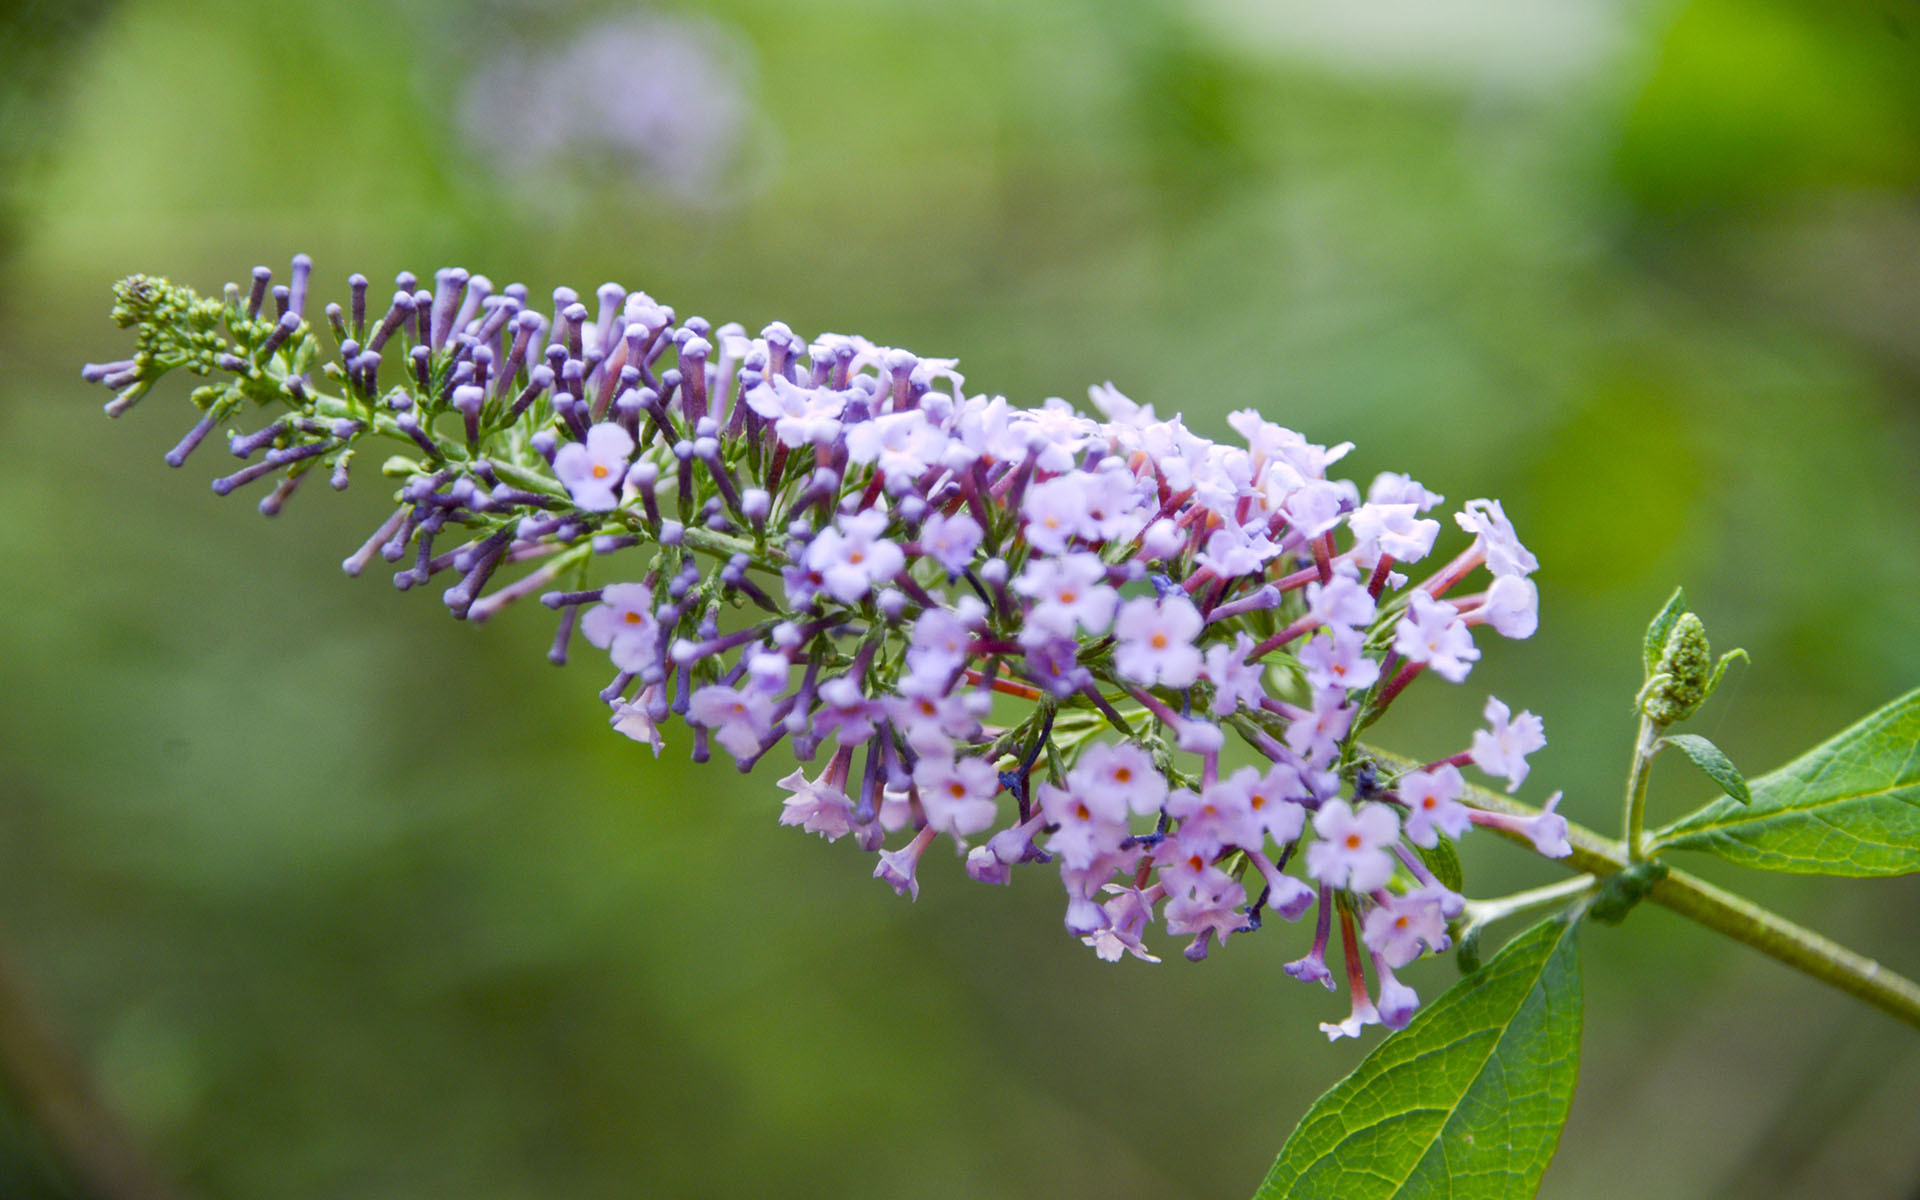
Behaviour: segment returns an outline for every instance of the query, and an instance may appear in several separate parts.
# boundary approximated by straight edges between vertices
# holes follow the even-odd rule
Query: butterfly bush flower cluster
[[[177,467],[218,429],[240,465],[212,483],[221,495],[258,482],[270,516],[315,472],[344,489],[370,436],[401,449],[374,465],[395,506],[344,568],[390,564],[400,590],[436,585],[453,616],[481,623],[517,599],[534,598],[559,614],[551,660],[587,657],[611,676],[601,692],[613,729],[654,748],[683,737],[699,762],[721,752],[747,771],[774,754],[800,764],[781,780],[780,822],[860,847],[887,886],[917,896],[922,859],[944,844],[978,882],[1005,883],[1017,867],[1058,874],[1068,930],[1102,958],[1155,960],[1156,926],[1196,960],[1274,917],[1311,926],[1310,946],[1285,971],[1351,995],[1350,1015],[1322,1026],[1333,1037],[1406,1024],[1419,1001],[1394,972],[1446,947],[1462,901],[1451,843],[1481,824],[1524,834],[1547,856],[1570,851],[1554,808],[1524,819],[1472,806],[1463,767],[1520,787],[1544,738],[1540,719],[1489,697],[1469,746],[1423,768],[1388,777],[1358,739],[1423,674],[1461,683],[1481,654],[1476,631],[1523,639],[1536,629],[1535,563],[1496,500],[1471,499],[1450,515],[1465,544],[1439,559],[1444,499],[1404,474],[1381,474],[1365,488],[1329,474],[1351,445],[1322,446],[1249,410],[1230,416],[1234,439],[1217,443],[1107,385],[1090,389],[1091,412],[969,393],[954,364],[848,336],[713,325],[614,284],[543,299],[459,269],[399,278],[385,303],[355,274],[342,303],[312,313],[305,256],[279,286],[265,267],[217,300],[140,275],[119,284],[115,318],[137,332],[133,357],[85,368],[117,416],[174,367],[212,380],[192,393],[201,417],[165,459]]]

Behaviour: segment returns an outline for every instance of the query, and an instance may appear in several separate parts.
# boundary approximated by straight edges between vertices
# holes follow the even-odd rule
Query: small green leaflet
[[[1577,1077],[1582,1008],[1574,922],[1555,918],[1519,935],[1488,963],[1419,1012],[1407,1028],[1385,1039],[1354,1072],[1315,1102],[1283,1148],[1255,1200],[1335,1196],[1343,1200],[1411,1200],[1429,1197],[1463,1200],[1532,1197],[1557,1145]]]
[[[1441,837],[1436,839],[1436,846],[1429,848],[1415,845],[1414,849],[1422,863],[1442,885],[1455,892],[1463,891],[1464,879],[1461,863],[1450,838]]]
[[[1647,677],[1651,677],[1659,663],[1671,630],[1681,614],[1686,611],[1686,601],[1682,587],[1677,589],[1649,625],[1643,644],[1643,653]]]
[[[1718,800],[1660,832],[1655,849],[1702,849],[1739,864],[1773,871],[1854,876],[1898,875],[1920,870],[1920,689],[1898,699],[1784,767],[1750,782],[1751,803],[1744,807],[1729,799]]]
[[[1701,736],[1689,734],[1666,735],[1663,741],[1683,753],[1704,773],[1723,789],[1726,794],[1743,805],[1750,803],[1751,797],[1748,784],[1727,756],[1712,742]]]

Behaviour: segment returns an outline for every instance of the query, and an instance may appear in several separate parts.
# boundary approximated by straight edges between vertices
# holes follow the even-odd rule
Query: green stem
[[[1748,900],[1676,868],[1651,886],[1649,900],[1858,998],[1916,1029],[1920,1029],[1920,985],[1818,934]],[[1632,864],[1625,845],[1569,821],[1567,837],[1573,850],[1558,862],[1575,871],[1603,878]],[[1521,817],[1537,816],[1539,811],[1500,794],[1469,786],[1465,800],[1479,808]],[[1374,759],[1396,771],[1417,769],[1417,762],[1367,746]],[[1501,835],[1525,845],[1532,845],[1524,833],[1495,829]]]
[[[1593,875],[1583,874],[1561,882],[1484,901],[1467,901],[1463,910],[1464,926],[1471,929],[1486,926],[1498,921],[1556,905],[1595,890],[1598,881]]]
[[[1634,756],[1627,783],[1624,829],[1624,845],[1631,862],[1639,862],[1645,859],[1644,814],[1652,760],[1659,748],[1659,738],[1663,728],[1643,713],[1634,749]]]

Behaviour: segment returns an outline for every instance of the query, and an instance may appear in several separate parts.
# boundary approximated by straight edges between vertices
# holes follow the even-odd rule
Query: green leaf
[[[1686,602],[1683,588],[1677,588],[1673,594],[1648,627],[1643,646],[1643,650],[1646,672],[1649,677],[1653,675],[1665,648],[1668,637],[1675,622],[1686,609]]]
[[[1574,923],[1555,918],[1517,937],[1479,971],[1463,979],[1372,1052],[1354,1072],[1315,1102],[1281,1151],[1256,1200],[1334,1196],[1344,1200],[1439,1197],[1455,1200],[1532,1196],[1554,1151],[1568,1111],[1577,1074],[1582,1008]]]
[[[1751,803],[1743,808],[1730,798],[1717,801],[1658,833],[1655,849],[1701,849],[1742,865],[1783,872],[1862,876],[1898,875],[1920,870],[1920,689],[1899,698],[1788,765],[1750,782]]]
[[[1678,749],[1730,797],[1743,805],[1750,804],[1751,796],[1747,782],[1730,760],[1719,748],[1706,738],[1690,734],[1666,735],[1664,743]]]
[[[1710,698],[1720,685],[1725,671],[1732,661],[1737,659],[1744,662],[1751,662],[1750,657],[1744,648],[1736,648],[1721,655],[1705,685],[1705,697]]]
[[[1441,884],[1455,892],[1463,891],[1464,881],[1462,867],[1455,848],[1451,840],[1443,836],[1436,839],[1436,846],[1429,848],[1415,845],[1414,849],[1420,860]]]

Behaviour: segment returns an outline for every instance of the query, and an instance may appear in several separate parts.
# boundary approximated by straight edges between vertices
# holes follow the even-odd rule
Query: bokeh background
[[[1415,688],[1380,740],[1434,756],[1462,747],[1488,690],[1547,717],[1529,797],[1563,786],[1573,818],[1613,830],[1645,619],[1682,582],[1719,643],[1753,652],[1697,726],[1757,774],[1920,680],[1920,8],[1908,0],[1389,0],[1351,5],[1272,0],[728,0],[695,7],[566,1],[43,0],[5,5],[0,40],[0,925],[5,967],[164,1172],[201,1197],[1217,1197],[1249,1194],[1300,1113],[1372,1045],[1327,1045],[1313,1027],[1345,1004],[1281,975],[1306,935],[1276,923],[1198,965],[1102,964],[1061,931],[1058,889],[1042,873],[997,891],[931,860],[917,905],[872,880],[862,855],[777,827],[774,779],[651,756],[607,731],[592,670],[548,668],[540,610],[466,629],[426,598],[335,567],[385,513],[371,475],[343,497],[308,491],[274,522],[208,492],[205,457],[174,473],[159,461],[189,421],[179,385],[109,426],[76,369],[128,344],[105,318],[111,281],[139,269],[211,289],[307,249],[329,300],[347,276],[458,264],[544,291],[616,278],[713,319],[845,331],[960,359],[972,385],[1031,403],[1105,380],[1218,436],[1243,405],[1355,451],[1352,474],[1403,468],[1453,499],[1499,495],[1541,560],[1542,630],[1529,644],[1494,643],[1466,688]],[[1656,909],[1587,933],[1585,1070],[1546,1197],[1910,1197],[1920,1186],[1920,1040],[1911,1030]],[[1916,883],[1750,877],[1692,862],[1906,972],[1920,972]],[[15,1079],[0,1106],[0,1192],[77,1195]],[[1554,869],[1484,838],[1468,841],[1469,889],[1483,896],[1556,878]],[[1709,797],[1704,782],[1663,764],[1653,806],[1666,819]],[[1429,998],[1452,982],[1445,960],[1409,973]]]

